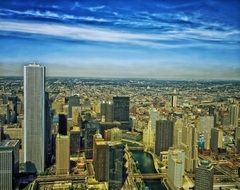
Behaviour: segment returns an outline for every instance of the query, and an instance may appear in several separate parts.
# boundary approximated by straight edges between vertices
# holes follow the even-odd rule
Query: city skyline
[[[240,27],[239,21],[240,15],[238,11],[240,7],[239,1],[182,1],[151,1],[146,2],[135,0],[128,3],[121,1],[77,1],[71,2],[55,1],[34,2],[30,1],[18,2],[20,1],[0,2],[0,38],[2,46],[0,53],[0,76],[23,76],[23,66],[35,61],[47,67],[47,76],[56,76],[92,77],[137,78],[182,79],[240,79],[240,57],[239,53]]]

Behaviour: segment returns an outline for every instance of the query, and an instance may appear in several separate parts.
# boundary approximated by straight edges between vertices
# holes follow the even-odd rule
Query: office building
[[[171,98],[171,106],[174,107],[172,108],[177,107],[177,96],[176,95],[172,95]]]
[[[19,144],[20,146],[19,140],[4,140],[0,142],[0,150],[11,150],[13,153],[13,162],[14,172],[16,175],[19,171]]]
[[[210,147],[213,152],[218,153],[218,148],[223,148],[223,131],[220,129],[216,128],[212,128],[211,131]]]
[[[156,132],[155,149],[155,153],[159,156],[161,151],[167,151],[173,144],[173,121],[166,119],[161,119],[156,122]]]
[[[173,140],[173,144],[175,148],[179,148],[181,146],[182,140],[182,129],[184,124],[183,119],[177,119],[174,124]]]
[[[168,164],[167,175],[169,184],[175,188],[176,188],[180,189],[183,185],[184,170],[185,160],[185,154],[184,150],[178,149],[170,148],[168,152]]]
[[[112,122],[113,120],[113,106],[112,102],[107,102],[103,101],[101,104],[100,108],[101,108],[100,112],[101,114],[101,118],[102,122]]]
[[[95,176],[98,181],[107,181],[109,184],[109,190],[121,189],[122,186],[124,181],[123,166],[123,161],[124,147],[122,143],[120,142],[116,142],[106,141],[102,140],[104,139],[98,138],[95,143],[96,143],[94,147],[94,159]]]
[[[213,190],[213,179],[214,175],[213,166],[208,162],[210,161],[203,160],[198,166],[196,169],[195,180],[195,190]]]
[[[129,97],[113,97],[113,120],[121,122],[121,128],[124,129],[129,130],[131,128],[129,118],[129,101],[130,103]]]
[[[0,148],[0,189],[7,190],[12,190],[13,188],[13,156],[13,151],[11,150],[1,150]]]
[[[212,116],[201,116],[199,117],[198,126],[197,124],[199,134],[204,135],[205,141],[205,145],[204,143],[205,147],[203,147],[207,150],[211,149],[210,148],[210,144],[211,130],[214,126],[214,117]]]
[[[89,159],[93,157],[93,137],[99,129],[100,127],[98,123],[93,121],[86,121],[88,122],[84,123],[85,128],[84,137],[84,143],[85,155],[87,159]]]
[[[80,149],[80,128],[78,127],[73,127],[73,128],[70,132],[70,152],[71,156],[72,154],[76,154],[79,153]]]
[[[16,176],[19,172],[19,141],[17,140],[4,140],[0,142],[0,189],[4,189],[9,190],[13,189],[14,180],[14,176]]]
[[[183,126],[182,131],[182,138],[181,149],[183,149],[185,153],[185,170],[188,172],[192,173],[194,172],[197,165],[198,159],[198,144],[197,139],[198,139],[196,127],[192,124],[187,124],[189,125]]]
[[[109,165],[109,190],[112,190],[121,189],[122,186],[124,181],[123,167],[124,167],[123,161],[124,151],[124,145],[120,142],[110,142],[112,141],[108,142],[109,150],[109,161],[107,162]]]
[[[70,143],[69,136],[67,135],[62,135],[58,134],[56,138],[56,175],[69,174],[70,166]]]
[[[0,124],[0,143],[3,139],[3,127],[1,126],[1,122]]]
[[[80,107],[77,106],[73,106],[72,109],[72,125],[75,126],[79,126],[80,124],[81,118],[80,113],[81,115],[81,111]]]
[[[73,95],[75,96],[70,96],[68,100],[68,117],[71,118],[72,118],[72,107],[75,106],[80,106],[80,99],[78,95]]]
[[[64,114],[59,114],[59,118],[58,129],[58,133],[61,135],[67,135],[67,116]]]
[[[43,172],[45,168],[46,156],[46,151],[47,149],[45,141],[45,136],[46,132],[45,125],[45,82],[45,67],[35,64],[31,64],[24,67],[24,148],[24,152],[25,172]]]
[[[96,138],[98,139],[95,139],[94,151],[93,156],[93,161],[95,174],[95,178],[99,181],[101,182],[104,181],[108,181],[109,173],[109,163],[107,162],[109,159],[109,154],[108,145],[107,141],[103,141],[105,140],[101,138]]]
[[[104,139],[107,141],[120,141],[122,137],[122,131],[118,128],[111,128],[113,129],[108,129],[104,131]]]
[[[229,114],[230,118],[230,125],[234,127],[238,127],[238,122],[239,110],[239,106],[236,104],[234,104],[230,106]]]
[[[156,129],[156,122],[159,118],[159,114],[157,110],[154,108],[152,108],[149,113],[150,117],[150,121],[152,130],[155,135]]]
[[[235,132],[235,146],[236,144],[238,139],[240,139],[240,127],[236,127]]]

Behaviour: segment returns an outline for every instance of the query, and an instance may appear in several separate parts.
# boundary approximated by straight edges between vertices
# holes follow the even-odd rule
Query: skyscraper
[[[109,161],[106,163],[109,163],[109,190],[112,190],[121,189],[121,188],[123,184],[123,164],[124,148],[123,144],[120,142],[111,142],[111,140],[108,144],[109,148]]]
[[[208,161],[204,160],[203,159],[196,169],[195,180],[195,190],[213,190],[213,180],[214,174],[213,167]]]
[[[103,141],[105,140],[101,138],[95,138],[94,152],[93,157],[93,161],[95,174],[95,178],[99,181],[108,181],[109,173],[109,163],[107,162],[109,159],[109,154],[108,145],[107,141]]]
[[[223,131],[220,129],[216,128],[212,128],[211,131],[210,147],[213,152],[218,153],[218,148],[222,148],[223,146]]]
[[[58,134],[56,138],[56,173],[57,175],[62,174],[67,174],[69,173],[70,165],[70,140],[68,135],[62,135]]]
[[[19,170],[19,141],[17,140],[2,140],[4,141],[0,142],[0,189],[9,190],[13,189],[13,183],[15,175],[18,174]]]
[[[121,122],[121,128],[124,129],[130,129],[129,112],[129,97],[113,97],[113,120]]]
[[[182,138],[182,129],[184,124],[183,119],[177,119],[175,123],[174,124],[173,140],[173,144],[175,148],[179,148],[181,146]]]
[[[102,102],[101,105],[101,118],[103,122],[112,122],[113,120],[113,106],[112,102]]]
[[[176,149],[170,148],[168,152],[168,167],[167,174],[169,183],[176,188],[181,188],[183,185],[184,167],[185,161],[185,153],[184,151],[180,149]]]
[[[46,129],[45,128],[45,67],[37,64],[31,64],[24,67],[24,147],[25,151],[24,152],[24,156],[25,168],[26,172],[43,172],[45,168],[46,151],[45,134]]]
[[[123,174],[123,161],[124,147],[122,143],[120,142],[114,141],[116,142],[108,141],[104,141],[104,140],[100,138],[96,140],[94,148],[94,160],[95,176],[97,180],[102,181],[108,181],[109,183],[109,188],[110,190],[121,189],[123,182],[124,175]]]
[[[9,150],[0,150],[0,189],[12,190],[13,188],[13,155],[12,157],[13,151]]]
[[[177,96],[176,95],[172,95],[171,98],[171,105],[172,107],[176,107],[177,105]]]
[[[93,146],[93,137],[96,133],[98,129],[99,130],[100,127],[98,123],[97,122],[89,121],[84,124],[85,125],[84,140],[84,149],[86,149],[85,154],[87,159],[94,157],[93,156],[93,150],[92,152]]]
[[[75,154],[79,152],[80,150],[80,128],[76,126],[75,128],[74,126],[72,130],[70,130],[70,154]]]
[[[59,114],[59,119],[58,130],[59,134],[63,135],[67,135],[67,118],[65,114]]]
[[[192,124],[188,124],[190,125],[183,126],[182,131],[182,140],[181,147],[185,152],[185,170],[188,172],[194,172],[197,164],[198,157],[198,153],[197,132],[196,127]]]
[[[72,107],[75,106],[80,106],[80,99],[78,95],[74,95],[74,96],[69,97],[68,104],[68,117],[71,118],[72,118]]]
[[[155,149],[155,153],[158,155],[160,155],[160,152],[163,151],[167,151],[173,144],[173,121],[165,119],[161,119],[156,122],[156,134]]]
[[[198,130],[199,134],[200,134],[204,135],[205,143],[205,147],[203,147],[207,150],[211,149],[210,148],[210,142],[211,130],[214,126],[214,117],[212,116],[201,116],[199,117],[198,126]]]
[[[230,124],[234,127],[238,127],[238,122],[239,108],[237,104],[234,104],[230,106],[229,117],[230,115]]]

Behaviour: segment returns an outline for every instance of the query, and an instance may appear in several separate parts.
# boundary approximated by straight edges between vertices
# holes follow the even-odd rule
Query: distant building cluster
[[[31,64],[24,67],[24,78],[0,78],[0,189],[7,190],[28,188],[29,189],[93,189],[105,190],[151,189],[154,180],[158,182],[159,187],[176,190],[185,189],[205,190],[222,189],[240,189],[240,123],[239,102],[240,82],[234,81],[166,81],[135,79],[109,79],[49,78],[45,76],[46,68],[38,64]]]

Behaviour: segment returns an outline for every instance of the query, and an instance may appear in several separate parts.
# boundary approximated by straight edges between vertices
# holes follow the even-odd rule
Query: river
[[[140,150],[133,150],[135,151],[131,151],[134,159],[138,164],[137,163],[138,169],[139,169],[141,173],[156,173],[157,171],[155,170],[154,163],[152,157],[149,153],[144,152]],[[144,180],[145,186],[146,184],[147,189],[152,190],[166,190],[166,188],[162,184],[160,180]]]

